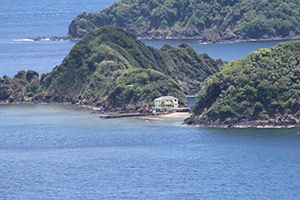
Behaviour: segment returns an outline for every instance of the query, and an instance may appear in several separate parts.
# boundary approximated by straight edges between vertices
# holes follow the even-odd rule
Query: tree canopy
[[[228,118],[236,120],[231,123],[241,123],[246,120],[251,121],[259,120],[264,121],[274,120],[280,121],[292,124],[296,123],[300,115],[300,50],[300,41],[289,41],[291,42],[281,43],[274,47],[269,49],[260,49],[249,54],[245,57],[231,62],[211,78],[206,80],[204,86],[200,91],[197,97],[197,102],[194,111],[195,123],[205,123],[210,122],[218,124],[224,123]]]
[[[106,25],[120,26],[133,33],[143,38],[198,38],[204,41],[214,41],[240,39],[255,39],[277,37],[283,37],[299,35],[300,31],[300,2],[297,0],[285,1],[287,0],[259,0],[255,1],[251,0],[216,0],[212,1],[202,0],[120,0],[111,6],[97,13],[81,13],[73,20],[69,28],[69,38],[80,38],[91,30]]]

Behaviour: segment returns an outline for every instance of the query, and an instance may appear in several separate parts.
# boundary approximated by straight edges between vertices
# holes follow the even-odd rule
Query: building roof
[[[172,96],[163,96],[161,97],[154,99],[157,100],[162,100],[160,101],[165,100],[163,101],[170,100],[178,99]]]

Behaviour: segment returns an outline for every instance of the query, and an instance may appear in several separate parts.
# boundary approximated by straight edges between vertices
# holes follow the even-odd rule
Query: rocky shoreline
[[[299,119],[294,116],[290,116],[286,115],[284,116],[280,116],[278,115],[273,118],[263,119],[259,119],[253,120],[245,118],[227,118],[223,121],[218,120],[212,121],[206,120],[192,116],[184,120],[184,124],[199,127],[223,128],[287,128],[300,127],[300,119]]]
[[[292,40],[296,40],[300,39],[300,35],[296,35],[298,36],[277,37],[264,38],[254,39],[249,38],[245,39],[235,39],[237,38],[231,39],[222,39],[215,41],[203,40],[203,36],[190,36],[192,37],[180,36],[169,37],[163,36],[146,36],[142,37],[140,36],[136,39],[143,40],[178,40],[182,39],[193,40],[199,40],[199,44],[212,44],[233,43],[248,42],[269,41]],[[49,38],[45,37],[26,38],[18,40],[16,41],[78,41],[82,38],[73,38],[68,35],[63,37],[54,36]]]
[[[25,38],[17,40],[15,41],[77,41],[81,39],[82,38],[74,38],[60,37],[54,36],[49,38],[47,37],[42,36],[42,37],[29,38]]]
[[[239,128],[243,129],[250,128],[275,128],[273,129],[282,128],[293,128],[300,127],[300,125],[286,125],[288,126],[282,125],[253,125],[255,124],[251,125],[235,125],[231,126],[223,125],[203,125],[199,124],[201,125],[193,125],[191,126],[196,127],[213,128]]]

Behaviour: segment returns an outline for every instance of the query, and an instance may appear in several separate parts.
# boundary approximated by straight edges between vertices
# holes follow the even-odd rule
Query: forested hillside
[[[300,109],[300,41],[290,41],[292,42],[281,43],[270,49],[260,49],[247,55],[247,57],[233,61],[216,74],[211,79],[207,79],[197,98],[197,102],[194,111],[194,115],[185,123],[213,126],[218,126],[223,125],[227,126],[236,125],[299,125]]]
[[[186,105],[186,101],[185,94],[196,94],[200,89],[204,79],[216,73],[223,64],[221,60],[216,61],[205,54],[197,54],[195,50],[187,44],[183,44],[178,47],[174,47],[167,44],[160,50],[150,47],[144,45],[141,41],[137,40],[137,36],[119,27],[106,26],[99,29],[92,31],[76,44],[60,65],[54,68],[52,72],[42,75],[40,81],[38,73],[31,71],[21,71],[12,79],[6,76],[0,80],[0,100],[12,102],[26,101],[33,102],[47,102],[68,103],[82,105],[93,105],[101,107],[107,110],[121,109],[126,110],[147,109],[148,105],[157,97],[169,95],[175,96],[178,98],[180,105]]]
[[[206,41],[214,42],[228,40],[265,39],[279,37],[281,38],[298,36],[300,32],[300,1],[296,0],[279,0],[275,1],[271,0],[216,0],[212,1],[202,0],[120,0],[111,6],[95,14],[89,13],[81,13],[70,23],[68,38],[80,38],[93,29],[106,25],[120,26],[142,38],[197,38]]]

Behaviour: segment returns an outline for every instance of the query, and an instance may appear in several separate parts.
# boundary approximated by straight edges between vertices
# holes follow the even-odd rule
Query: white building
[[[171,109],[178,108],[178,99],[172,96],[161,96],[163,97],[157,98],[154,100],[155,105],[155,109],[162,109],[164,107],[168,107],[166,108]]]

